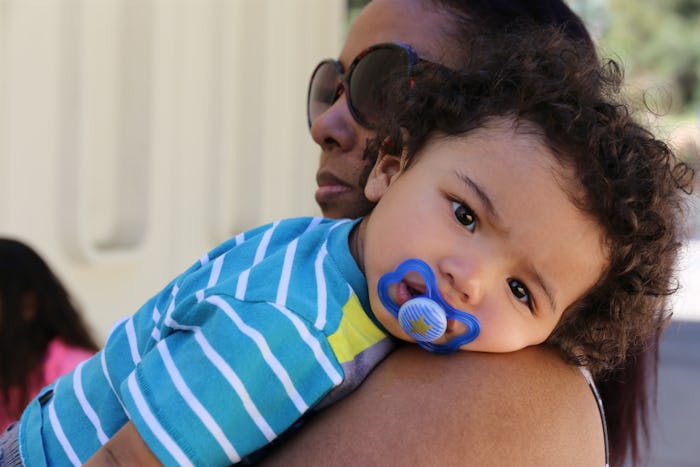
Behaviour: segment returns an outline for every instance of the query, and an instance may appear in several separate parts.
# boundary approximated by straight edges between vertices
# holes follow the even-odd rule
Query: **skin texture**
[[[445,466],[601,466],[604,462],[602,426],[594,400],[578,369],[565,365],[555,352],[543,346],[528,348],[512,354],[490,354],[474,352],[461,352],[437,358],[414,345],[405,344],[382,363],[358,390],[332,407],[321,412],[261,464],[265,466],[399,466],[404,465]]]
[[[112,466],[133,466],[137,465],[143,467],[158,466],[162,465],[145,443],[139,434],[133,422],[128,422],[125,426],[120,429],[109,441],[84,464],[85,467]]]
[[[315,197],[325,217],[338,218],[346,217],[357,218],[367,213],[373,205],[364,195],[363,185],[372,167],[361,157],[367,139],[372,137],[374,133],[358,124],[352,117],[343,94],[330,108],[312,123],[311,136],[321,149],[319,168],[315,177],[319,186]],[[446,64],[452,62],[443,52],[443,30],[449,18],[442,13],[423,10],[420,0],[381,0],[371,2],[362,12],[350,28],[345,45],[338,59],[345,69],[349,67],[353,59],[366,48],[372,45],[385,42],[408,42],[422,58]]]

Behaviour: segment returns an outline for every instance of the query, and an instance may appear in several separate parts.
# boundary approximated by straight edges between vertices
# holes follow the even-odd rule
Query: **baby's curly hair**
[[[675,267],[683,233],[684,194],[690,193],[694,173],[688,165],[677,160],[670,148],[635,120],[620,95],[623,74],[620,66],[612,60],[601,65],[589,47],[580,45],[555,29],[526,30],[522,28],[507,34],[476,36],[463,70],[456,71],[428,63],[412,77],[412,86],[398,86],[385,98],[389,109],[375,139],[369,143],[365,155],[373,160],[380,150],[396,155],[403,153],[406,157],[406,169],[413,163],[428,140],[434,137],[464,135],[496,118],[512,119],[520,131],[536,132],[558,159],[558,163],[575,174],[567,191],[575,205],[599,224],[603,231],[609,264],[597,283],[566,312],[547,342],[563,351],[571,361],[585,365],[597,377],[619,366],[630,353],[641,351],[648,340],[662,329],[670,315],[668,296],[676,291]]]

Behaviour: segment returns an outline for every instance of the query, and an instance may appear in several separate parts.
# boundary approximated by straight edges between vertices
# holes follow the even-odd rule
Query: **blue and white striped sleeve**
[[[141,357],[136,369],[121,386],[122,400],[142,437],[163,463],[185,465],[228,465],[267,444],[287,429],[296,420],[342,380],[342,370],[322,333],[287,309],[263,302],[252,303],[242,302],[225,295],[200,295],[187,298],[172,310],[166,312],[163,323],[167,328],[156,345]]]

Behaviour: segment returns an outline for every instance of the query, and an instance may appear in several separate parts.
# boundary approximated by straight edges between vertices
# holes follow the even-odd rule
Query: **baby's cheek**
[[[528,330],[521,326],[513,326],[509,323],[496,322],[487,318],[483,319],[479,318],[481,331],[479,335],[472,343],[467,345],[467,350],[500,353],[516,351],[531,345],[535,345],[538,343]]]

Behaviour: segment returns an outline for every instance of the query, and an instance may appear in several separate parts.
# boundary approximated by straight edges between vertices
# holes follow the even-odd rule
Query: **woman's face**
[[[371,166],[362,156],[367,140],[374,136],[374,132],[364,127],[355,121],[348,108],[344,93],[331,107],[314,120],[311,127],[311,135],[321,149],[319,168],[316,175],[318,186],[315,196],[324,216],[334,218],[355,218],[367,214],[373,205],[364,195],[364,185]],[[450,66],[450,60],[445,43],[445,32],[451,23],[449,14],[424,6],[424,0],[373,0],[361,13],[350,28],[345,44],[338,59],[346,71],[355,57],[367,47],[383,42],[400,42],[410,45],[417,53],[419,57]]]

